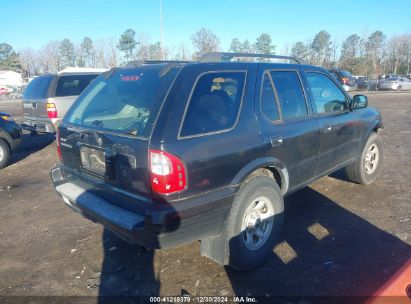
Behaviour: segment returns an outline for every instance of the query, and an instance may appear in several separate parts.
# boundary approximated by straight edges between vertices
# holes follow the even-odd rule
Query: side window
[[[348,107],[345,94],[341,91],[329,77],[324,74],[310,72],[305,74],[307,79],[308,84],[313,100],[316,113],[320,114],[336,112],[343,111],[347,109]]]
[[[246,72],[211,72],[203,75],[197,82],[188,106],[181,131],[179,136],[189,136],[225,130],[232,128],[236,122],[239,112],[244,88]]]
[[[269,120],[274,121],[279,120],[280,118],[274,92],[270,78],[269,74],[264,74],[264,77],[261,90],[261,110],[263,113]]]
[[[277,93],[279,103],[281,108],[283,120],[286,120],[301,117],[309,115],[308,114],[305,98],[301,83],[299,78],[297,72],[291,71],[275,71],[270,73]]]

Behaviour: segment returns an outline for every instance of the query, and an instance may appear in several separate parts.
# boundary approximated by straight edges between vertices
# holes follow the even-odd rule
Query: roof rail
[[[244,53],[240,53],[218,52],[211,52],[205,54],[201,57],[199,61],[202,62],[212,62],[231,61],[231,59],[236,58],[263,58],[280,59],[293,61],[299,64],[302,62],[300,60],[294,57],[290,56],[286,56],[269,54]]]
[[[143,62],[145,63],[143,64],[154,64],[169,63],[180,64],[185,63],[189,63],[193,61],[191,61],[169,60],[148,60]]]
[[[183,61],[165,60],[132,60],[134,61],[130,61],[125,64],[124,67],[136,67],[140,66],[144,64],[163,64],[161,63],[168,64],[177,64],[188,63],[191,61]]]

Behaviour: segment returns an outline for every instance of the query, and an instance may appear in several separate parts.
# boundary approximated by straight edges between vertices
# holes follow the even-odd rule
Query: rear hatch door
[[[47,120],[48,118],[46,106],[47,99],[52,95],[53,84],[57,76],[51,75],[43,75],[35,78],[30,82],[25,90],[22,98],[23,106],[23,112],[25,119],[36,120]]]
[[[151,193],[150,180],[148,168],[148,140],[104,132],[100,132],[92,129],[61,125],[59,137],[64,166],[68,180],[82,187],[107,200],[115,203],[124,208],[134,211],[140,211],[141,205],[135,203],[136,199],[141,202],[148,201]]]
[[[163,64],[143,66],[136,68],[125,68],[113,70],[97,78],[75,102],[60,125],[59,139],[65,171],[70,172],[67,176],[70,181],[76,183],[103,198],[132,211],[138,211],[151,197],[151,188],[148,157],[150,135],[159,111],[165,97],[177,74],[176,67],[163,74]]]

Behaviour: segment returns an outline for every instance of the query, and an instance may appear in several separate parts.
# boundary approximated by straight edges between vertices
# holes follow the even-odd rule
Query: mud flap
[[[201,251],[201,255],[206,257],[223,266],[228,265],[229,261],[228,252],[226,245],[225,234],[225,228],[222,233],[218,235],[214,236],[210,236],[206,238],[201,240],[200,251]]]

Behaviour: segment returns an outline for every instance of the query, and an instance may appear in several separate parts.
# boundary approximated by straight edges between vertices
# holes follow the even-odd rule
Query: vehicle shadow
[[[30,155],[38,151],[43,149],[55,140],[55,135],[49,133],[34,135],[36,136],[25,133],[23,133],[20,144],[12,153],[10,161],[8,165],[9,166],[20,161],[24,159]]]
[[[132,303],[148,302],[150,296],[159,296],[161,285],[157,274],[156,274],[154,257],[155,253],[155,249],[146,248],[136,245],[132,245],[123,240],[108,229],[104,229],[102,239],[104,254],[104,258],[102,264],[99,288],[98,303]],[[164,208],[169,210],[161,215],[166,222],[160,229],[151,229],[150,240],[153,242],[151,247],[156,248],[164,247],[160,236],[170,233],[178,229],[180,225],[180,221],[179,214],[168,204],[164,202]],[[152,218],[150,217],[145,223],[145,228],[152,225]]]
[[[102,264],[99,288],[99,298],[98,303],[127,302],[133,298],[138,298],[142,296],[158,296],[160,289],[160,283],[155,275],[154,262],[154,250],[146,250],[137,245],[131,245],[121,239],[109,230],[104,229],[102,238],[104,253],[104,259]]]
[[[324,296],[323,301],[330,301],[327,297],[344,296],[357,296],[356,298],[334,299],[332,301],[349,302],[364,302],[367,296],[371,295],[387,281],[408,259],[411,255],[411,246],[338,205],[337,203],[310,188],[306,187],[285,199],[284,229],[279,241],[267,263],[259,268],[249,272],[241,272],[227,267],[226,271],[231,283],[235,295],[242,296],[249,295],[258,297],[262,300],[274,300],[270,297],[297,297],[307,300],[314,298],[315,303],[322,300],[317,296]]]
[[[329,177],[346,182],[351,182],[346,173],[344,169],[341,169],[329,175]]]

